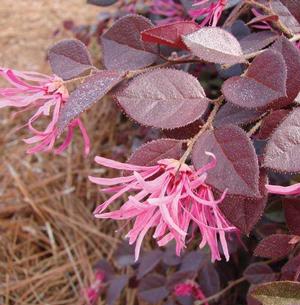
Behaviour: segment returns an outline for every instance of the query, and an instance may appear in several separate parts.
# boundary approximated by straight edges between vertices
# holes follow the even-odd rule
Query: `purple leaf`
[[[104,7],[112,5],[118,1],[116,0],[87,0],[88,5],[89,4],[92,4],[97,6]]]
[[[298,280],[300,276],[300,254],[298,254],[298,255],[292,258],[282,267],[281,272],[281,280]]]
[[[160,249],[158,249],[148,252],[141,257],[140,262],[138,269],[137,279],[141,279],[142,278],[156,267],[162,259],[163,253]]]
[[[135,260],[134,247],[128,244],[128,242],[124,241],[118,247],[114,254],[114,257],[116,262],[120,267],[124,267],[129,266],[135,264]]]
[[[115,278],[108,283],[109,285],[107,292],[106,299],[107,305],[114,305],[117,299],[119,298],[122,291],[127,284],[128,282],[128,276],[126,275],[122,275],[120,276]]]
[[[124,75],[118,72],[112,71],[103,70],[96,73],[89,77],[72,92],[69,97],[67,103],[63,107],[60,113],[58,123],[58,127],[60,131],[64,130],[64,129],[74,118],[78,117],[81,113],[89,108],[103,97],[115,86],[122,81]]]
[[[280,281],[277,282],[272,282],[259,285],[253,288],[251,292],[251,296],[262,302],[263,305],[295,305],[300,304],[300,282]]]
[[[246,133],[240,128],[234,125],[226,125],[221,128],[210,131],[206,131],[197,141],[194,146],[192,153],[192,159],[194,166],[198,169],[208,163],[210,157],[205,154],[206,150],[216,155],[217,161],[216,167],[208,172],[207,182],[219,191],[222,192],[228,189],[228,194],[252,197],[261,197],[259,190],[259,173],[258,162],[254,147]]]
[[[183,41],[193,54],[197,56],[201,59],[210,62],[222,64],[233,64],[245,62],[242,51],[241,47],[237,39],[230,33],[220,28],[216,27],[205,27],[197,31],[187,35],[183,37]]]
[[[165,135],[170,138],[178,139],[182,139],[183,140],[192,138],[192,137],[198,133],[201,125],[203,125],[203,120],[201,119],[199,119],[183,127],[172,129],[164,130],[164,135]]]
[[[231,124],[242,125],[251,123],[257,120],[263,113],[263,111],[260,111],[252,109],[246,109],[238,107],[235,106],[229,103],[226,103],[218,112],[214,121],[214,126],[216,127],[220,127],[226,124]]]
[[[278,52],[272,50],[268,50],[257,56],[251,64],[246,73],[245,76],[236,76],[230,78],[223,83],[222,90],[226,100],[240,107],[254,109],[265,108],[280,98],[286,96],[286,91],[287,69],[282,55]]]
[[[101,259],[94,265],[94,269],[97,270],[104,272],[105,276],[104,280],[107,281],[113,279],[114,275],[114,271],[110,263],[109,264],[107,260]]]
[[[171,159],[179,159],[183,153],[182,146],[183,142],[178,140],[168,139],[159,139],[147,143],[138,148],[130,157],[127,162],[131,164],[151,166],[156,164],[159,160],[168,158]]]
[[[266,147],[266,152],[264,158],[264,166],[270,169],[281,172],[288,172],[292,173],[296,172],[300,172],[300,157],[299,153],[300,145],[299,131],[298,133],[300,122],[300,108],[296,108],[286,117],[274,132],[271,137]]]
[[[268,196],[265,186],[267,182],[267,177],[265,173],[261,173],[259,187],[262,197],[260,198],[251,198],[240,196],[227,195],[224,200],[220,204],[220,208],[228,220],[234,225],[240,229],[243,233],[248,234],[261,217],[267,202]]]
[[[175,244],[172,243],[167,247],[165,253],[164,251],[163,262],[168,266],[176,266],[180,264],[182,259],[182,258],[176,255]]]
[[[298,235],[300,236],[300,199],[294,198],[285,198],[283,199],[285,215],[287,225],[291,234]]]
[[[264,48],[273,42],[278,38],[278,34],[275,33],[270,31],[262,31],[260,32],[252,33],[239,41],[244,54],[251,53],[258,51]]]
[[[133,70],[145,67],[150,65],[156,62],[158,49],[157,45],[143,42],[140,37],[140,33],[145,30],[152,28],[153,26],[150,20],[142,16],[136,15],[128,15],[123,17],[114,23],[101,37],[104,64],[107,69],[117,70],[121,71],[128,70]]]
[[[255,263],[250,265],[249,265],[244,272],[244,275],[248,281],[252,284],[257,284],[274,281],[276,280],[276,274],[275,274],[270,266],[264,263]]]
[[[216,293],[220,290],[220,281],[218,273],[215,268],[213,264],[208,261],[207,264],[203,265],[198,274],[199,282],[201,289],[206,297],[208,297],[215,294]]]
[[[284,109],[279,109],[281,110],[277,110],[273,111],[267,116],[263,119],[259,132],[257,135],[258,140],[259,139],[268,139],[281,122],[288,114],[291,111]]]
[[[292,235],[282,234],[273,234],[263,239],[256,248],[253,255],[266,258],[279,259],[284,257],[288,255],[290,251],[294,248],[294,244],[289,243],[293,237]]]
[[[138,296],[143,300],[151,304],[157,304],[161,301],[166,297],[167,297],[169,293],[166,287],[165,286],[165,279],[162,275],[154,274],[150,274],[141,280],[138,290]]]
[[[247,295],[247,305],[262,305],[262,303],[258,301],[258,300],[251,296],[251,294],[253,290],[256,286],[257,285],[251,285],[249,288]]]
[[[283,36],[282,36],[273,44],[272,49],[282,54],[287,68],[287,78],[286,87],[287,97],[282,97],[273,104],[278,108],[283,107],[293,103],[298,94],[300,90],[300,53],[293,43]]]
[[[65,80],[71,79],[80,75],[92,68],[92,64],[89,52],[87,48],[81,41],[74,39],[66,39],[61,41],[60,41],[51,47],[48,52],[48,57],[53,73]]]
[[[177,284],[182,283],[188,280],[194,279],[197,273],[197,270],[191,270],[189,271],[179,271],[175,272],[170,276],[168,278],[167,285],[166,285],[169,290],[172,291],[175,287]]]
[[[180,270],[181,272],[186,271],[197,271],[202,265],[206,263],[208,258],[206,254],[199,250],[195,250],[195,251],[190,252],[185,255],[182,260],[182,265],[181,263]]]
[[[141,124],[158,128],[169,129],[181,127],[189,124],[200,118],[205,112],[208,106],[209,99],[205,97],[204,90],[196,78],[185,72],[172,69],[158,69],[153,71],[143,74],[133,79],[123,91],[117,93],[117,99],[126,114]]]

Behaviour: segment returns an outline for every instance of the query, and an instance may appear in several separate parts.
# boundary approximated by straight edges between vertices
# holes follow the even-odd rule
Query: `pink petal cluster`
[[[96,302],[101,292],[101,288],[103,287],[104,283],[105,276],[104,272],[100,271],[97,271],[95,275],[95,280],[90,287],[86,288],[84,292],[85,296],[87,299],[90,305],[96,304]]]
[[[225,198],[225,191],[219,199],[215,199],[211,189],[205,182],[207,175],[207,171],[216,166],[216,159],[213,154],[207,153],[212,158],[211,162],[196,171],[192,167],[173,159],[162,159],[152,166],[141,166],[119,162],[96,156],[95,161],[102,166],[125,171],[128,175],[116,178],[107,178],[89,177],[90,181],[99,185],[106,186],[102,191],[114,194],[108,200],[98,206],[94,213],[95,217],[104,219],[127,220],[134,220],[133,226],[127,235],[130,244],[135,243],[135,258],[138,259],[143,239],[150,229],[154,228],[153,237],[159,246],[163,246],[175,239],[177,256],[186,246],[189,227],[192,232],[198,228],[202,239],[199,247],[203,248],[207,244],[210,248],[212,261],[221,260],[219,248],[220,243],[225,257],[229,261],[229,254],[226,236],[226,232],[237,231],[235,227],[231,226],[219,209],[218,204]],[[133,192],[118,210],[106,212],[106,209],[117,199],[123,196],[127,192]]]
[[[217,0],[216,2],[212,2],[208,7],[204,5],[211,1],[209,0],[202,0],[193,4],[193,6],[202,6],[199,8],[197,8],[189,10],[189,15],[194,18],[196,19],[200,17],[204,17],[200,25],[203,26],[209,25],[212,26],[217,26],[217,24],[221,16],[224,9],[227,4],[228,0]]]
[[[285,186],[270,185],[266,185],[266,187],[269,193],[283,195],[300,195],[300,183],[298,183],[293,185],[284,187]]]
[[[21,108],[20,112],[29,111],[33,111],[33,115],[28,120],[26,125],[32,135],[30,138],[24,139],[25,143],[33,145],[27,152],[32,153],[43,151],[49,151],[53,149],[56,140],[60,133],[58,129],[57,124],[60,112],[63,106],[67,102],[68,96],[68,91],[64,85],[63,80],[56,76],[48,76],[40,73],[32,72],[24,72],[15,70],[0,68],[0,75],[10,83],[13,87],[7,88],[0,88],[0,108],[8,106],[12,107]],[[74,128],[78,126],[82,133],[85,144],[85,153],[88,154],[90,146],[89,139],[85,128],[78,117],[69,124],[66,137],[64,141],[54,152],[60,153],[68,147],[72,140]],[[46,118],[50,117],[50,121],[44,130],[39,130],[34,126],[41,117]]]
[[[174,289],[174,295],[177,296],[194,296],[192,297],[196,300],[202,300],[206,299],[206,297],[200,288],[198,284],[193,281],[185,281],[187,282],[177,284]],[[205,304],[206,305],[208,305],[207,301]]]

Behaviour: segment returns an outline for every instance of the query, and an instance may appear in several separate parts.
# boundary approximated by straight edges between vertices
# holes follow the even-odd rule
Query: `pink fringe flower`
[[[283,195],[300,195],[300,183],[298,183],[293,185],[284,187],[285,186],[270,185],[266,185],[266,187],[269,193]]]
[[[101,157],[96,157],[94,161],[103,166],[129,172],[132,174],[116,178],[105,178],[89,177],[91,182],[108,187],[101,191],[114,193],[108,200],[98,206],[94,213],[96,218],[122,220],[134,220],[134,225],[127,235],[130,244],[135,243],[135,258],[138,259],[142,242],[146,234],[151,228],[155,228],[153,235],[159,246],[164,246],[172,240],[176,240],[176,254],[179,255],[185,246],[189,226],[194,230],[198,227],[202,238],[199,248],[203,248],[207,243],[210,248],[212,261],[221,260],[219,248],[219,241],[222,247],[226,260],[229,260],[229,252],[225,233],[238,230],[231,226],[222,214],[218,206],[225,196],[225,191],[219,199],[215,199],[211,189],[205,182],[207,171],[216,166],[216,158],[212,153],[206,153],[212,157],[212,161],[195,172],[194,167],[184,164],[180,165],[179,160],[169,159],[159,160],[155,166],[139,166],[115,161]],[[136,194],[129,196],[127,201],[117,210],[109,212],[105,211],[114,201],[130,190]]]
[[[91,286],[84,290],[85,297],[86,297],[90,305],[94,305],[98,299],[99,296],[101,292],[101,290],[104,284],[105,275],[104,272],[100,271],[97,271],[95,275],[95,280],[92,284]]]
[[[193,296],[195,300],[202,300],[206,299],[206,297],[200,288],[198,284],[192,281],[185,281],[187,282],[177,284],[174,289],[174,292],[175,296]],[[205,305],[209,305],[206,301]]]
[[[227,4],[228,0],[218,0],[215,2],[211,3],[208,7],[204,6],[210,0],[202,0],[193,4],[193,6],[202,6],[199,8],[197,8],[189,10],[189,15],[194,18],[196,19],[200,17],[204,17],[203,21],[201,22],[200,26],[204,26],[208,25],[213,26],[217,26],[217,24],[221,16],[224,9]]]
[[[67,101],[68,97],[68,92],[66,88],[63,84],[63,80],[55,75],[51,77],[46,75],[34,72],[23,72],[15,70],[0,68],[0,75],[10,83],[14,87],[8,88],[0,88],[0,108],[8,106],[13,107],[22,108],[21,112],[34,109],[35,113],[30,117],[26,125],[33,136],[24,140],[25,143],[34,145],[26,151],[31,154],[42,151],[49,151],[53,149],[56,140],[60,133],[57,126],[60,110]],[[72,140],[74,128],[78,126],[82,133],[85,145],[85,153],[88,154],[90,145],[89,139],[85,127],[78,117],[69,124],[66,137],[64,141],[54,152],[60,153],[68,147]],[[42,117],[52,117],[46,128],[42,131],[36,129],[33,124]]]

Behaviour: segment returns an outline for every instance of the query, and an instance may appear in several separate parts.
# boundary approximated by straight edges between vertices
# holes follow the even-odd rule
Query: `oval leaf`
[[[69,97],[67,103],[63,107],[60,113],[58,121],[58,127],[61,133],[67,125],[82,112],[86,110],[91,107],[94,103],[98,101],[103,97],[115,86],[122,81],[124,75],[118,72],[112,71],[102,70],[89,77],[72,92]]]
[[[191,75],[182,71],[171,69],[158,69],[153,71],[143,74],[133,79],[124,90],[118,92],[116,96],[119,103],[127,115],[128,115],[140,124],[166,129],[170,129],[184,126],[200,118],[205,112],[208,106],[209,101],[206,97],[203,89],[197,79]]]
[[[138,269],[137,279],[139,280],[151,271],[158,265],[161,260],[163,256],[163,252],[159,249],[156,249],[156,250],[148,252],[144,255],[141,257],[140,262]]]
[[[300,157],[299,153],[300,145],[300,136],[299,132],[300,122],[300,108],[296,108],[285,118],[272,135],[267,145],[264,160],[264,166],[270,169],[281,172],[300,172]]]
[[[87,48],[81,41],[74,39],[66,39],[57,43],[50,48],[48,52],[48,57],[50,65],[52,69],[53,73],[65,80],[71,79],[82,74],[88,70],[92,68],[92,64],[91,60],[90,55]]]
[[[245,62],[245,61],[241,47],[237,39],[230,33],[220,28],[216,27],[204,27],[204,28],[183,37],[183,40],[186,45],[191,51],[195,55],[201,59],[210,62],[222,64],[233,64]]]
[[[255,263],[250,265],[246,268],[243,275],[247,278],[246,279],[252,284],[257,284],[274,281],[276,280],[276,274],[275,274],[270,266],[264,263]]]
[[[226,125],[219,129],[205,132],[197,141],[194,146],[192,153],[192,159],[194,166],[198,169],[207,164],[209,157],[204,153],[207,151],[215,154],[217,161],[216,167],[208,172],[207,182],[219,191],[223,192],[228,188],[228,194],[233,195],[237,195],[251,197],[261,197],[259,189],[259,173],[258,162],[254,147],[246,133],[240,128],[234,125]]]
[[[152,22],[143,16],[135,15],[128,15],[121,18],[113,24],[114,25],[102,35],[101,39],[103,54],[104,64],[107,69],[118,70],[132,70],[142,68],[150,65],[156,61],[158,49],[157,45],[145,43],[140,39],[140,32],[153,27]]]
[[[253,109],[264,108],[280,98],[286,96],[286,89],[287,71],[284,59],[280,53],[272,50],[267,50],[255,58],[248,69],[245,76],[238,76],[232,77],[225,81],[222,87],[222,91],[227,101],[241,107]]]

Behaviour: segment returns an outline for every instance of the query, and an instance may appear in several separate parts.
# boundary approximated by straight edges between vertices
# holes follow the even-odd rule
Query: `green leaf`
[[[263,284],[256,286],[252,291],[250,295],[259,301],[264,305],[293,305],[300,304],[300,282],[284,281],[277,281],[279,282],[274,282]]]

